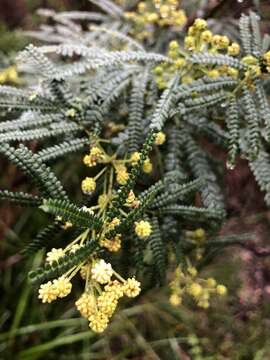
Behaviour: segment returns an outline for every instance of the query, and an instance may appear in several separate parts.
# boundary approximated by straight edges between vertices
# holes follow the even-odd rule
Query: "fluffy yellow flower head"
[[[99,311],[104,314],[108,317],[111,317],[113,314],[117,306],[117,300],[111,296],[112,295],[108,292],[105,291],[101,293],[102,294],[98,297],[97,302]]]
[[[96,166],[97,162],[102,158],[104,154],[102,150],[98,147],[94,146],[90,151],[90,154],[84,156],[83,161],[86,166],[91,167]]]
[[[95,178],[90,177],[86,177],[82,182],[81,187],[83,192],[87,194],[93,192],[96,188],[96,183],[94,179]]]
[[[228,54],[232,56],[237,56],[240,52],[240,47],[238,43],[234,42],[228,47]]]
[[[174,63],[175,68],[177,69],[181,69],[186,63],[185,59],[183,58],[178,58]],[[164,142],[166,140],[165,138]]]
[[[177,41],[174,40],[170,42],[169,45],[169,49],[172,50],[178,50],[179,49],[179,45]]]
[[[105,285],[104,290],[109,293],[110,293],[112,298],[117,300],[123,296],[124,295],[123,288],[123,284],[121,283],[117,280],[114,280]]]
[[[95,313],[96,309],[96,304],[95,299],[93,295],[88,293],[83,293],[79,299],[75,302],[75,305],[76,307],[83,317],[88,318]]]
[[[138,296],[141,290],[140,286],[140,282],[139,282],[134,278],[128,278],[124,284],[123,286],[124,294],[127,296],[132,298]]]
[[[223,285],[217,285],[216,290],[218,295],[219,295],[223,296],[227,294],[227,288]]]
[[[182,298],[177,294],[172,294],[169,299],[170,304],[174,306],[176,306],[181,305],[182,301]]]
[[[228,37],[226,36],[221,36],[219,43],[219,46],[223,49],[224,49],[228,48],[230,41]]]
[[[38,298],[42,300],[43,303],[50,303],[56,299],[58,295],[58,293],[55,287],[51,281],[48,281],[47,283],[40,285]]]
[[[20,78],[19,78],[16,66],[13,65],[0,72],[0,84],[10,84],[8,83],[15,84],[20,84],[21,82]]]
[[[114,238],[110,239],[110,240],[105,238],[100,240],[99,244],[101,244],[99,245],[108,249],[108,250],[112,252],[116,252],[120,250],[121,248],[121,234],[117,234]]]
[[[121,185],[125,185],[128,179],[129,179],[129,175],[127,171],[127,168],[123,165],[117,165],[116,168],[116,179],[117,183]]]
[[[92,159],[90,155],[88,154],[84,156],[83,161],[84,164],[89,167],[92,167],[96,165],[96,162],[94,161],[92,161]]]
[[[72,286],[71,282],[66,278],[63,276],[62,276],[52,282],[55,288],[57,293],[57,297],[63,298],[64,297],[65,297],[71,292]]]
[[[207,285],[210,287],[215,287],[216,285],[216,280],[213,278],[208,278],[207,281]]]
[[[195,267],[189,266],[187,269],[188,273],[192,276],[193,276],[193,277],[197,275],[197,271]]]
[[[106,263],[103,259],[101,259],[94,264],[91,270],[92,279],[96,280],[97,282],[101,284],[105,284],[109,282],[113,273],[113,271],[112,267],[110,263]]]
[[[208,71],[207,75],[211,78],[217,78],[219,75],[219,71],[215,69],[211,69],[213,70]]]
[[[207,22],[203,19],[197,18],[194,23],[193,25],[195,29],[201,31],[206,29],[207,27]]]
[[[213,35],[211,31],[207,30],[206,30],[201,33],[201,37],[202,41],[204,41],[206,43],[210,43],[212,40]]]
[[[90,152],[90,156],[95,157],[97,159],[101,158],[103,155],[103,150],[96,146],[95,146],[91,148]]]
[[[165,142],[166,138],[166,134],[165,136],[164,132],[161,131],[156,134],[155,143],[157,145],[161,145]]]
[[[152,172],[153,166],[149,158],[148,158],[144,161],[143,166],[143,172],[147,173],[147,174]]]
[[[52,261],[58,261],[59,259],[60,258],[64,256],[65,254],[63,249],[61,248],[52,248],[51,251],[46,254],[46,261],[51,264],[54,262]]]
[[[192,50],[194,48],[195,44],[195,38],[192,36],[186,36],[184,40],[184,45],[185,49]]]
[[[109,319],[106,315],[99,311],[89,317],[89,322],[90,320],[89,326],[94,332],[101,333],[106,329],[108,325]]]
[[[151,228],[151,224],[147,221],[142,220],[140,221],[135,223],[135,232],[140,238],[144,238],[148,237],[151,233],[152,229]]]
[[[199,298],[202,293],[202,289],[203,290],[200,284],[194,282],[194,283],[191,284],[188,289],[189,294],[193,296],[195,298]]]
[[[238,70],[231,67],[229,67],[228,70],[228,75],[229,75],[236,78],[237,77],[239,73]]]

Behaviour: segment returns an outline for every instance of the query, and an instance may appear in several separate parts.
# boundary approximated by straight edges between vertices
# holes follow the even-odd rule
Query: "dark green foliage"
[[[71,153],[86,149],[89,145],[89,140],[86,138],[78,138],[80,139],[69,140],[64,142],[44,149],[38,152],[38,155],[43,162],[48,162],[53,161],[70,153]]]
[[[216,175],[213,172],[207,160],[206,154],[199,148],[191,136],[185,135],[185,150],[189,163],[191,171],[195,177],[204,180],[204,185],[201,193],[202,199],[204,206],[210,209],[216,209],[223,212],[224,210],[224,206],[222,193],[218,183]]]
[[[243,14],[242,14],[239,22],[239,26],[242,44],[243,47],[246,54],[251,54],[252,52],[252,37],[250,29],[250,22],[249,17]]]
[[[188,194],[197,190],[202,187],[203,181],[199,180],[201,179],[197,179],[193,181],[192,182],[180,185],[176,184],[170,184],[169,190],[167,192],[166,190],[160,195],[156,197],[151,206],[152,209],[156,209],[169,204],[173,202],[175,202],[182,199],[184,195]]]
[[[152,228],[152,232],[149,238],[149,244],[152,252],[155,271],[158,275],[160,285],[164,284],[165,280],[166,272],[166,246],[163,241],[159,226],[158,220],[155,216],[151,220]]]
[[[207,54],[195,54],[191,56],[190,61],[194,64],[199,64],[216,65],[220,66],[225,65],[241,70],[245,70],[246,69],[246,65],[240,62],[239,60],[232,57],[228,55],[214,54],[215,55]]]
[[[201,219],[207,219],[222,220],[224,215],[223,212],[219,211],[215,209],[200,208],[192,206],[176,205],[170,205],[159,208],[158,213],[161,215],[177,215],[188,219],[193,218],[197,221]]]
[[[228,148],[228,163],[229,167],[234,167],[236,159],[237,154],[239,150],[239,138],[240,134],[239,133],[240,125],[239,120],[240,122],[236,99],[232,97],[229,103],[229,105],[226,114],[226,124],[229,131]]]
[[[248,124],[247,130],[248,152],[251,158],[251,159],[255,159],[257,156],[261,146],[260,143],[260,133],[259,118],[255,103],[254,102],[253,98],[246,86],[244,86],[243,89],[243,99],[245,107],[245,112],[246,112],[245,116]]]
[[[63,220],[71,222],[72,224],[81,228],[88,228],[99,229],[101,225],[101,221],[89,212],[87,209],[79,208],[76,205],[64,200],[56,200],[50,199],[48,200],[44,200],[42,205],[40,207],[43,211],[51,214],[55,216],[60,216]]]
[[[51,171],[50,169],[43,164],[38,155],[34,154],[27,148],[23,145],[21,145],[16,149],[6,143],[2,143],[0,146],[0,152],[2,153],[14,164],[27,175],[28,175],[33,182],[38,188],[43,196],[49,198],[63,198],[67,199],[67,195],[63,188],[61,183]]]
[[[54,239],[61,229],[59,221],[52,222],[54,223],[48,225],[38,233],[30,243],[22,250],[22,254],[27,257],[29,256],[29,257],[33,255],[39,250],[45,247],[51,246]]]
[[[168,87],[163,93],[160,98],[160,99],[155,108],[154,113],[151,120],[150,129],[152,129],[155,131],[160,131],[163,127],[166,121],[170,116],[170,112],[174,105],[175,100],[174,89],[179,79],[177,76],[176,77],[172,79]]]
[[[77,124],[73,123],[69,124],[65,123],[60,123],[57,127],[47,128],[42,128],[30,130],[22,130],[10,132],[6,132],[2,134],[0,134],[0,141],[2,142],[7,141],[5,142],[18,141],[24,141],[35,140],[35,139],[39,140],[52,137],[56,137],[60,135],[67,134],[74,132],[79,132],[82,130]]]
[[[4,191],[0,191],[0,201],[7,200],[15,204],[23,206],[37,207],[38,206],[42,203],[42,199],[40,197],[32,195],[27,193],[19,192],[13,192],[6,190],[2,190]]]
[[[141,134],[143,130],[142,126],[142,122],[144,109],[144,103],[145,91],[147,83],[147,74],[143,74],[137,78],[133,78],[133,82],[132,83],[133,87],[131,95],[130,103],[129,122],[128,135],[129,133],[128,145],[130,153],[134,152],[139,150],[141,143]]]

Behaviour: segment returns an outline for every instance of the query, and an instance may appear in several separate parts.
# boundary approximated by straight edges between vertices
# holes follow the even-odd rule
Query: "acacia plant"
[[[199,307],[209,307],[210,295],[226,295],[226,287],[212,279],[202,279],[198,272],[225,247],[246,240],[244,236],[219,237],[219,231],[226,220],[226,196],[222,164],[214,158],[205,145],[213,144],[227,152],[227,167],[232,170],[239,156],[247,158],[251,169],[265,197],[266,204],[270,205],[270,162],[267,150],[270,138],[270,110],[265,86],[269,80],[270,65],[269,36],[261,37],[256,14],[243,15],[239,21],[241,41],[210,32],[206,20],[198,19],[185,31],[186,15],[175,0],[157,0],[141,2],[137,6],[123,8],[107,0],[93,2],[101,7],[101,13],[71,12],[66,13],[42,12],[52,20],[40,30],[28,34],[47,44],[29,45],[18,56],[16,63],[25,86],[0,86],[1,101],[0,153],[27,175],[37,189],[31,193],[0,190],[0,199],[24,206],[34,207],[48,214],[47,224],[22,251],[25,256],[31,256],[42,248],[46,249],[45,266],[33,269],[29,275],[31,283],[39,284],[39,299],[48,303],[68,295],[72,289],[72,283],[81,277],[84,282],[80,298],[74,300],[77,308],[89,321],[92,330],[102,332],[107,326],[121,296],[137,297],[142,289],[146,291],[156,286],[169,286],[171,304],[178,305],[188,295]],[[70,158],[71,153],[79,153],[81,159],[74,169],[84,176],[80,181],[80,195],[68,194],[52,168],[58,170],[57,163],[72,166]]]

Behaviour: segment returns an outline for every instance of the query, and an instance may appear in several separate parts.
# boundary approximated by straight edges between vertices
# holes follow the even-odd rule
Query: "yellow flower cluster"
[[[99,161],[102,160],[104,153],[102,149],[96,146],[95,146],[90,150],[90,154],[84,156],[83,161],[86,166],[91,167],[96,166]]]
[[[111,265],[102,260],[97,261],[91,269],[91,277],[90,281],[86,286],[86,290],[76,302],[75,305],[82,316],[88,318],[90,328],[97,333],[103,332],[108,325],[110,319],[114,313],[117,307],[119,299],[125,295],[129,297],[135,297],[139,295],[140,291],[140,283],[134,278],[130,278],[126,280],[123,279],[113,271]],[[111,280],[112,274],[116,274],[121,280]],[[95,285],[95,281],[104,286],[103,290],[98,286]]]
[[[108,211],[115,196],[114,186],[115,182],[121,185],[126,184],[129,178],[128,168],[140,164],[144,172],[148,173],[152,171],[152,164],[149,158],[140,163],[141,156],[140,152],[135,152],[129,157],[122,159],[117,159],[117,153],[108,154],[99,143],[108,143],[107,139],[96,139],[94,145],[83,159],[84,164],[91,168],[99,164],[102,169],[93,177],[86,177],[81,184],[82,192],[89,194],[96,190],[98,180],[103,180],[102,193],[98,196],[97,203],[89,208],[85,206],[81,208],[83,212],[98,216],[103,219],[101,228],[97,231],[87,228],[63,249],[54,248],[47,253],[46,260],[52,265],[66,254],[73,254],[77,251],[90,239],[96,240],[100,246],[111,252],[118,252],[121,248],[122,238],[121,229],[116,229],[132,210],[139,207],[140,203],[136,197],[133,190],[129,190],[119,215],[112,218],[107,215]],[[68,295],[72,289],[71,280],[78,272],[85,283],[85,290],[75,304],[80,313],[89,319],[89,326],[93,331],[102,332],[107,326],[117,306],[118,301],[122,296],[133,297],[137,296],[141,291],[140,284],[135,278],[124,279],[114,271],[110,263],[96,257],[96,252],[84,261],[72,267],[59,278],[41,285],[39,291],[39,298],[44,302],[50,302]],[[141,220],[134,224],[135,232],[140,238],[145,239],[150,235],[152,230],[151,225],[148,221]],[[156,134],[155,145],[162,145],[167,138],[162,131]],[[62,218],[58,216],[57,220],[63,222]],[[112,279],[115,275],[117,280]]]
[[[39,291],[39,297],[42,301],[44,303],[50,303],[55,300],[59,297],[60,298],[66,297],[71,291],[72,287],[72,285],[69,279],[64,276],[61,276],[61,277],[52,281],[48,281],[47,283],[41,285]]]
[[[196,67],[196,72],[191,65],[186,59],[191,52],[207,52],[210,54],[225,53],[231,56],[237,56],[240,52],[240,48],[239,44],[235,42],[231,42],[227,36],[215,35],[209,30],[207,22],[203,19],[198,18],[194,21],[193,25],[189,27],[187,35],[184,40],[184,47],[185,51],[181,49],[177,41],[174,40],[169,43],[168,55],[173,61],[173,63],[164,63],[157,66],[154,70],[157,84],[160,89],[166,88],[168,82],[176,72],[182,73],[181,80],[182,84],[187,84],[203,76],[207,75],[210,77],[215,78],[221,75],[228,75],[234,77],[238,77],[238,70],[228,66],[208,66]]]
[[[151,224],[147,221],[142,220],[140,221],[135,223],[135,232],[139,238],[145,238],[149,237],[152,231]]]
[[[84,292],[81,296],[75,303],[75,305],[77,309],[81,314],[83,317],[88,318],[96,312],[97,308],[95,298],[91,293],[88,293]]]
[[[131,165],[136,165],[140,159],[140,153],[138,152],[134,152],[133,154],[132,152],[130,159]]]
[[[200,245],[204,243],[206,239],[206,233],[204,229],[202,228],[197,228],[196,230],[192,231],[186,231],[186,238],[192,242],[196,244]]]
[[[149,157],[147,157],[145,161],[143,163],[143,168],[142,166],[143,172],[145,172],[147,174],[151,173],[153,168],[153,166]]]
[[[11,66],[1,71],[0,72],[0,84],[12,84],[17,85],[21,84],[21,80],[19,78],[17,71],[16,66]]]
[[[140,291],[141,291],[140,284],[135,278],[130,278],[126,280],[123,286],[123,288],[124,294],[128,297],[133,298],[139,295]]]
[[[109,282],[113,273],[113,268],[112,270],[111,264],[107,263],[102,259],[101,260],[95,263],[91,269],[91,273],[92,279],[96,280],[97,282],[101,284],[105,284]]]
[[[95,192],[96,187],[96,183],[94,178],[90,177],[86,177],[82,182],[81,186],[82,190],[84,193],[89,194],[93,192],[94,190]]]
[[[126,12],[125,14],[126,18],[131,20],[135,25],[134,34],[139,40],[143,40],[146,38],[151,37],[152,33],[149,29],[149,24],[151,24],[160,27],[165,27],[170,26],[179,28],[185,25],[187,20],[186,14],[183,10],[179,9],[179,1],[175,0],[153,0],[148,2],[144,1],[139,2],[136,12]]]
[[[104,331],[108,325],[110,319],[114,313],[117,307],[119,299],[124,295],[131,297],[136,297],[140,292],[140,283],[133,278],[131,278],[121,283],[116,280],[113,281],[104,287],[104,291],[99,295],[96,301],[96,312],[89,316],[89,325],[92,330],[99,333]]]
[[[120,250],[121,248],[121,234],[116,234],[112,239],[108,239],[104,238],[99,241],[99,245],[106,248],[111,252],[116,252]]]
[[[58,298],[63,298],[70,294],[72,287],[70,279],[80,270],[81,277],[86,281],[85,287],[85,291],[75,303],[77,309],[81,315],[89,320],[89,325],[92,330],[99,333],[104,331],[108,325],[110,319],[114,313],[117,307],[119,299],[125,295],[132,298],[138,296],[141,290],[139,282],[133,277],[126,280],[114,271],[110,263],[106,263],[103,259],[96,259],[92,258],[89,262],[83,265],[79,265],[76,269],[73,268],[59,278],[41,285],[39,289],[39,297],[43,303],[50,303]],[[73,244],[66,248],[71,252],[74,246],[78,249],[79,244]],[[112,280],[113,275],[120,280]],[[56,254],[56,251],[52,251],[52,255]]]
[[[197,271],[193,266],[189,266],[185,273],[177,266],[174,276],[174,280],[170,283],[170,287],[172,292],[169,300],[172,305],[176,306],[181,304],[183,295],[187,294],[191,296],[195,301],[198,306],[207,309],[209,305],[210,296],[214,294],[223,296],[227,294],[227,288],[223,285],[217,284],[215,279],[211,278],[205,279],[199,278]]]
[[[244,64],[248,66],[248,70],[245,73],[245,77],[247,81],[247,84],[250,86],[252,82],[250,81],[252,76],[254,75],[257,76],[261,76],[262,73],[259,59],[251,55],[244,56],[241,60]]]
[[[189,51],[194,51],[199,52],[207,50],[211,53],[215,53],[219,51],[226,51],[228,55],[235,56],[239,55],[240,51],[240,47],[238,43],[234,42],[230,43],[229,37],[217,34],[214,35],[208,28],[207,22],[203,19],[198,18],[194,22],[192,26],[188,30],[188,36],[186,36],[184,42],[185,48]]]
[[[164,134],[165,133],[161,131],[157,133],[156,136],[155,140],[155,144],[159,146],[159,145],[163,145],[166,140],[166,135]]]
[[[116,179],[117,183],[121,185],[125,185],[127,182],[129,178],[129,174],[127,170],[126,166],[120,163],[120,164],[115,165],[116,175]]]

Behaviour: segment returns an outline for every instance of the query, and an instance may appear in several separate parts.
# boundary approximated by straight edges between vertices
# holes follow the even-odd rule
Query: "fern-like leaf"
[[[77,207],[76,205],[71,203],[67,201],[50,199],[48,200],[44,200],[43,204],[40,207],[42,210],[55,216],[60,216],[63,220],[71,222],[72,224],[81,228],[88,228],[99,229],[102,223],[99,219],[88,211]]]

